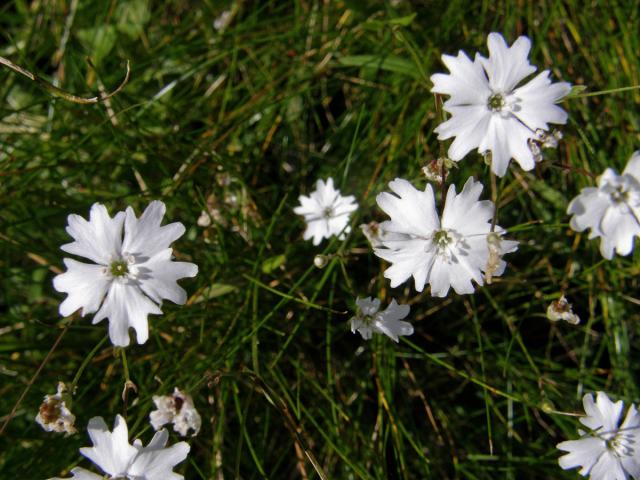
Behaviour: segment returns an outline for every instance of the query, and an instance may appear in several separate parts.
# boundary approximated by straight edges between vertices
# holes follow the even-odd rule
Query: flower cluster
[[[490,160],[492,175],[505,176],[512,158],[527,172],[542,160],[542,148],[554,148],[563,135],[549,126],[566,124],[568,114],[556,104],[571,91],[567,82],[552,83],[548,69],[533,76],[537,68],[529,63],[530,39],[520,36],[510,47],[499,33],[488,35],[488,58],[476,53],[473,60],[462,50],[455,56],[441,56],[450,73],[432,75],[433,93],[448,96],[442,108],[451,115],[435,129],[440,140],[452,139],[447,156],[427,164],[424,170],[427,180],[443,185],[442,206],[438,206],[433,186],[428,183],[422,191],[401,177],[389,182],[389,191],[377,194],[377,206],[390,218],[380,223],[373,221],[360,227],[377,256],[391,265],[383,272],[393,289],[412,279],[415,290],[421,293],[428,284],[431,296],[467,295],[505,273],[504,255],[517,251],[519,243],[505,238],[506,230],[498,225],[496,206],[491,200],[481,200],[484,184],[470,176],[458,193],[455,184],[444,185],[449,180],[448,169],[474,149]],[[69,214],[67,232],[74,239],[60,248],[67,253],[87,259],[90,263],[64,258],[66,270],[53,278],[54,289],[67,295],[58,308],[61,315],[68,316],[79,310],[81,315],[94,314],[93,324],[109,319],[109,338],[114,346],[125,347],[130,343],[129,328],[135,329],[137,344],[144,344],[149,336],[148,315],[160,315],[163,300],[185,305],[188,296],[177,280],[196,276],[199,268],[193,263],[174,261],[172,245],[186,230],[180,221],[161,226],[166,209],[162,201],[152,201],[138,218],[131,207],[110,216],[105,206],[97,203],[90,208],[89,219]],[[632,404],[621,426],[622,402],[612,403],[604,392],[598,392],[596,402],[590,394],[583,399],[586,415],[579,420],[589,431],[580,430],[580,439],[558,443],[558,448],[568,453],[558,460],[563,469],[581,467],[580,473],[599,480],[640,477],[640,417]],[[590,230],[589,238],[601,238],[600,251],[606,259],[630,254],[640,230],[640,152],[635,152],[621,175],[609,167],[598,180],[598,187],[587,187],[567,205],[573,230]],[[139,439],[129,444],[126,421],[118,414],[112,432],[101,417],[91,418],[87,429],[94,446],[79,450],[101,470],[102,476],[80,467],[70,471],[76,480],[118,479],[141,480],[182,479],[172,469],[186,458],[190,448],[184,441],[167,447],[168,433],[162,428],[145,448]],[[317,247],[322,240],[335,236],[342,241],[351,230],[350,217],[359,208],[354,195],[342,196],[331,178],[317,181],[314,192],[299,197],[299,204],[292,210],[307,222],[303,237]],[[414,326],[405,320],[411,307],[393,300],[382,312],[380,298],[356,298],[357,311],[350,321],[351,331],[368,340],[376,333],[386,335],[398,344],[400,337],[414,334]],[[181,436],[198,434],[202,423],[191,396],[175,388],[172,395],[152,396],[156,408],[148,417],[155,431],[170,422]],[[46,396],[36,419],[47,431],[73,433],[75,417],[69,409],[70,394],[61,383],[56,394]],[[579,324],[579,318],[563,295],[548,307],[547,318]],[[322,269],[330,258],[342,257],[342,250],[315,256],[314,264]],[[206,227],[219,212],[204,212],[197,223]]]

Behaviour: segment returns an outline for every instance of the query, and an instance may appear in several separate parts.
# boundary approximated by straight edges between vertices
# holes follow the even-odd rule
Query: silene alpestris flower
[[[144,447],[139,439],[135,440],[132,446],[129,442],[127,425],[122,416],[116,415],[113,431],[109,431],[107,426],[102,417],[95,417],[90,420],[87,429],[94,447],[84,447],[80,449],[81,454],[90,460],[102,470],[106,476],[96,474],[81,467],[77,467],[71,470],[74,480],[125,479],[130,480],[182,480],[184,476],[173,472],[173,468],[187,457],[190,447],[186,442],[180,442],[167,447],[168,433],[164,429],[154,435],[148,445]],[[59,478],[53,480],[65,480]]]
[[[379,311],[381,300],[368,297],[363,299],[357,298],[356,302],[358,309],[355,316],[350,320],[352,333],[359,332],[364,340],[372,339],[373,332],[386,335],[396,342],[399,342],[399,336],[407,336],[413,334],[414,330],[412,325],[408,322],[400,320],[409,315],[410,305],[398,304],[394,299],[384,311]]]
[[[504,230],[496,225],[492,231],[493,204],[490,200],[479,201],[483,186],[472,178],[468,179],[461,192],[457,194],[454,184],[449,187],[441,220],[436,210],[434,191],[429,183],[423,192],[416,189],[406,180],[397,178],[388,185],[393,193],[382,192],[376,199],[379,207],[392,218],[379,226],[385,231],[381,247],[374,249],[375,254],[393,265],[383,272],[385,277],[391,279],[391,287],[397,287],[413,276],[417,292],[421,292],[426,284],[430,284],[432,296],[445,297],[451,287],[459,294],[469,294],[474,292],[472,280],[483,286],[484,271],[490,266],[492,277],[501,276],[506,266],[502,256],[517,249],[518,242],[507,240],[495,241],[495,237],[504,235]]]
[[[592,480],[625,480],[630,476],[636,479],[640,478],[640,416],[637,411],[635,405],[631,405],[621,426],[620,421],[624,405],[622,401],[612,402],[604,392],[598,392],[595,403],[592,394],[586,394],[583,398],[583,403],[586,415],[579,420],[589,431],[579,430],[580,438],[576,440],[565,441],[558,444],[557,448],[568,453],[559,458],[559,464],[562,469],[570,469],[580,467],[579,473],[584,476],[589,475]]]
[[[582,189],[581,193],[570,202],[567,212],[573,215],[570,222],[571,228],[577,231],[590,230],[589,239],[601,237],[600,250],[605,259],[612,259],[615,253],[625,256],[631,253],[634,247],[635,236],[640,236],[640,151],[635,151],[622,174],[618,175],[613,169],[607,168],[599,178],[597,187],[589,187]]]
[[[540,151],[532,151],[531,146],[539,149],[540,139],[547,136],[548,124],[566,124],[568,114],[555,104],[570,92],[570,86],[567,82],[551,83],[549,70],[545,70],[526,82],[536,69],[528,60],[531,44],[527,37],[521,36],[509,47],[500,33],[490,33],[488,39],[489,59],[477,54],[473,61],[461,50],[457,56],[443,55],[442,60],[449,70],[449,74],[435,73],[431,78],[433,85],[432,92],[451,96],[444,102],[443,109],[452,115],[435,129],[439,139],[444,140],[455,137],[447,152],[450,160],[459,161],[475,147],[480,154],[491,153],[491,169],[497,176],[504,176],[511,158],[515,159],[524,170],[532,170]]]
[[[354,196],[342,196],[339,190],[335,189],[332,177],[325,182],[321,179],[316,182],[316,189],[307,196],[302,194],[299,198],[300,205],[294,208],[295,213],[304,217],[307,226],[303,236],[304,240],[312,239],[313,245],[319,245],[322,239],[338,234],[340,239],[351,230],[348,224],[350,216],[358,207]]]
[[[148,314],[161,314],[160,303],[166,299],[178,304],[185,304],[187,294],[177,283],[177,279],[196,276],[198,269],[194,263],[172,261],[171,243],[183,235],[185,228],[180,222],[160,226],[166,208],[162,201],[152,201],[138,219],[131,207],[111,218],[104,205],[96,203],[91,207],[89,221],[76,214],[69,215],[67,231],[75,240],[61,247],[65,252],[89,259],[95,263],[85,263],[67,258],[63,259],[67,271],[55,277],[53,283],[55,290],[69,294],[59,307],[60,314],[67,317],[80,308],[82,316],[97,312],[93,319],[94,325],[104,319],[109,318],[109,335],[112,343],[117,346],[127,346],[130,342],[128,329],[132,327],[136,332],[136,337],[139,344],[145,343],[148,338]]]

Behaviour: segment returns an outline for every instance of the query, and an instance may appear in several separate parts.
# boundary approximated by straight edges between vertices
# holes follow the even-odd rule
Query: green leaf
[[[112,25],[102,25],[92,28],[78,30],[77,35],[88,51],[89,49],[89,55],[95,65],[101,64],[102,60],[107,57],[113,48],[117,39],[117,33],[115,27]]]
[[[416,17],[416,13],[412,13],[412,14],[406,16],[394,18],[390,19],[388,23],[391,25],[403,26],[407,26],[411,24],[415,18]]]
[[[117,30],[136,40],[143,31],[145,26],[149,21],[151,16],[147,0],[130,0],[118,4],[115,14],[117,21]]]
[[[371,55],[352,55],[340,57],[338,61],[339,64],[346,67],[356,67],[374,69],[380,69],[409,76],[418,79],[420,78],[418,70],[412,62],[403,58],[391,55],[387,56]]]
[[[235,286],[226,284],[215,283],[207,287],[197,296],[193,302],[194,304],[220,297],[238,289]]]

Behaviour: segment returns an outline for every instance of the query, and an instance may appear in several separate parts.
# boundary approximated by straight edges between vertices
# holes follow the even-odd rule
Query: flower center
[[[323,218],[328,219],[332,218],[334,215],[334,210],[332,206],[329,206],[324,208],[322,214]]]
[[[139,273],[139,270],[136,264],[136,257],[125,252],[120,256],[112,257],[107,265],[103,267],[103,272],[109,279],[125,283],[136,279]]]
[[[634,441],[631,435],[618,432],[615,436],[605,441],[606,446],[608,450],[612,452],[612,454],[619,458],[624,457],[628,457],[633,456],[634,452],[633,445]]]
[[[498,93],[493,93],[488,99],[487,105],[489,109],[494,112],[498,112],[502,110],[506,105],[506,101],[502,94]]]
[[[627,189],[620,183],[610,194],[611,198],[614,203],[628,203],[629,199],[629,193]]]
[[[125,276],[129,273],[128,262],[121,260],[116,260],[111,263],[109,269],[110,272],[113,277],[121,277]]]
[[[445,251],[449,245],[453,242],[453,239],[449,232],[445,230],[437,230],[433,235],[433,242],[437,248],[440,252]]]

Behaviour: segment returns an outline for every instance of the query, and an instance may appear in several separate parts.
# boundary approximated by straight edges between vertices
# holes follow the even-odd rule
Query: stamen
[[[109,271],[113,277],[121,277],[125,276],[129,273],[128,264],[126,261],[118,260],[111,263]]]
[[[488,104],[487,102],[488,107],[491,111],[498,112],[502,110],[505,107],[506,103],[505,99],[502,94],[498,93],[493,93],[488,99]]]

